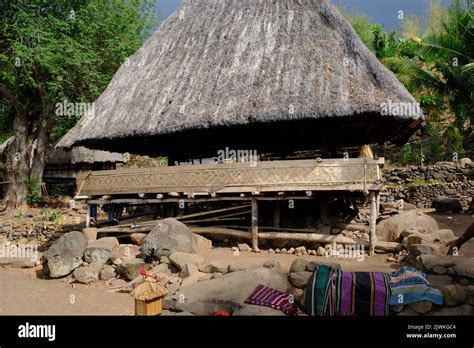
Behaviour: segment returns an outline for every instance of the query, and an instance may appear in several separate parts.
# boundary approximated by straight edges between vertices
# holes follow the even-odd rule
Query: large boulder
[[[108,261],[112,254],[112,250],[119,245],[118,239],[114,237],[106,237],[100,239],[88,242],[88,246],[84,253],[84,258],[86,262],[91,263],[99,263],[104,264]]]
[[[439,196],[432,201],[432,206],[436,211],[441,213],[446,212],[458,213],[462,211],[462,206],[460,202],[456,199],[443,196]]]
[[[116,265],[117,269],[117,272],[123,277],[131,281],[140,275],[140,271],[141,269],[145,264],[143,260],[139,259],[124,259],[122,263]]]
[[[43,254],[44,266],[44,270],[51,278],[57,278],[65,276],[71,273],[75,269],[82,265],[82,260],[83,254],[87,246],[87,240],[81,232],[74,231],[63,235],[51,245],[51,247]]]
[[[253,291],[257,285],[262,284],[281,291],[289,293],[291,289],[287,278],[287,274],[276,268],[269,269],[269,268],[260,267],[255,269],[239,271],[226,274],[214,279],[195,283],[182,287],[178,293],[174,295],[176,300],[175,305],[177,310],[190,312],[197,315],[212,315],[214,312],[222,310],[228,311],[235,315],[260,314],[269,315],[274,314],[280,316],[281,312],[270,308],[263,310],[252,308],[256,306],[243,303]]]
[[[145,237],[141,250],[144,255],[155,255],[156,257],[167,256],[172,253],[176,252],[195,253],[199,253],[207,251],[212,248],[212,241],[191,232],[187,226],[180,222],[172,218],[168,218],[158,222],[154,229]]]
[[[76,281],[80,283],[87,284],[94,282],[99,280],[99,278],[103,265],[98,263],[94,263],[87,266],[85,266],[78,268],[74,270],[73,275]]]
[[[295,287],[300,289],[304,289],[307,287],[308,281],[310,277],[312,274],[312,272],[306,271],[302,271],[298,272],[289,273],[288,278],[291,284]]]
[[[414,210],[404,211],[399,214],[384,220],[378,224],[376,230],[377,238],[382,241],[388,241],[390,242],[397,241],[404,230],[414,229],[421,233],[430,233],[440,230],[437,221],[432,217]]]
[[[466,300],[467,298],[465,290],[460,286],[458,285],[447,285],[441,289],[443,295],[444,301],[444,305],[447,306],[457,306],[462,304],[467,301]]]

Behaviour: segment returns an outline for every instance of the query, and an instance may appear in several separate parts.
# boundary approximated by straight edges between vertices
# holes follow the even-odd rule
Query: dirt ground
[[[8,266],[0,268],[0,315],[134,315],[133,298],[128,294],[118,293],[106,286],[105,282],[99,282],[91,285],[69,284],[60,279],[42,279],[41,266],[31,269],[17,269]],[[206,261],[218,260],[242,262],[261,266],[267,260],[277,260],[284,271],[288,271],[291,264],[297,257],[293,255],[279,254],[269,254],[265,251],[259,254],[247,252],[242,252],[237,255],[229,248],[216,248],[203,255]],[[338,262],[345,271],[376,271],[391,272],[399,268],[400,264],[386,261],[388,255],[377,255],[373,257],[366,256],[363,261],[359,262],[352,259],[329,259],[330,262]],[[456,236],[461,235],[473,220],[472,216],[464,215],[451,215],[426,212],[437,220],[441,228],[448,228],[453,230]],[[462,246],[461,255],[474,257],[474,239]],[[328,260],[324,257],[311,256],[302,256],[308,260]]]

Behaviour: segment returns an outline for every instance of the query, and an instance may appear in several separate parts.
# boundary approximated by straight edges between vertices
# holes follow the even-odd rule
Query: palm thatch
[[[164,286],[155,280],[151,278],[146,278],[144,282],[137,286],[131,293],[131,294],[135,299],[143,301],[150,301],[161,297],[165,297],[169,292]]]
[[[60,164],[99,163],[104,163],[108,162],[115,163],[125,163],[126,159],[122,155],[118,153],[114,153],[106,151],[92,150],[82,146],[78,146],[73,148],[69,150],[62,148],[54,148],[50,153],[48,157],[48,164]]]
[[[186,156],[210,154],[229,145],[235,148],[281,151],[329,146],[350,146],[386,141],[403,142],[413,133],[424,115],[381,115],[382,103],[415,103],[414,99],[390,71],[384,67],[364,45],[348,22],[328,0],[183,0],[179,9],[165,21],[143,47],[121,67],[95,105],[62,140],[58,146],[70,147],[77,144],[117,151],[178,156],[184,152]]]

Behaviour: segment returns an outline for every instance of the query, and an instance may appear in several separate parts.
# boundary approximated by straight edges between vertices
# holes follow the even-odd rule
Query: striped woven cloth
[[[296,315],[298,309],[296,304],[292,297],[285,293],[275,289],[259,284],[251,294],[245,301],[245,303],[265,306],[273,308],[282,311],[288,315]]]
[[[338,315],[347,316],[381,316],[388,315],[390,297],[389,278],[388,274],[377,272],[344,272],[325,265],[321,265],[315,269],[309,280],[306,292],[306,306],[307,314],[321,316],[334,316]]]
[[[390,274],[390,280],[391,294],[390,305],[398,306],[401,305],[407,305],[422,301],[429,301],[438,305],[443,305],[443,296],[440,290],[431,285],[428,281],[425,273],[413,267],[405,266]]]

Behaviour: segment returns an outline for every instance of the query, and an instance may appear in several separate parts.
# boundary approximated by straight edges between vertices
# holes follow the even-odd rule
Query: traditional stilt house
[[[142,48],[127,60],[95,104],[94,112],[86,113],[73,129],[61,140],[59,146],[68,147],[80,145],[112,151],[168,156],[170,163],[214,157],[228,149],[268,154],[270,158],[283,159],[291,158],[296,153],[318,154],[323,158],[343,158],[342,149],[389,141],[403,145],[424,119],[415,100],[390,71],[384,67],[362,42],[348,22],[328,0],[183,0],[179,9],[164,22]],[[113,193],[124,196],[133,192],[159,194],[158,199],[166,199],[169,190],[179,191],[191,200],[198,190],[214,196],[235,193],[251,195],[266,192],[306,191],[309,197],[312,190],[348,191],[354,190],[379,192],[380,174],[375,167],[368,169],[367,162],[346,162],[357,165],[349,170],[338,169],[329,174],[319,166],[335,167],[338,162],[325,161],[269,164],[247,175],[231,166],[226,172],[210,174],[211,168],[195,166],[196,173],[164,171],[153,176],[149,172],[142,182],[148,188],[132,189],[133,183],[124,176],[115,180],[122,185]],[[108,179],[96,177],[84,186],[83,194],[90,196],[112,193],[102,189]],[[170,176],[175,179],[174,184],[163,184]],[[217,182],[212,183],[214,178],[228,178]],[[296,166],[299,172],[289,172]],[[370,172],[377,177],[368,178]]]

